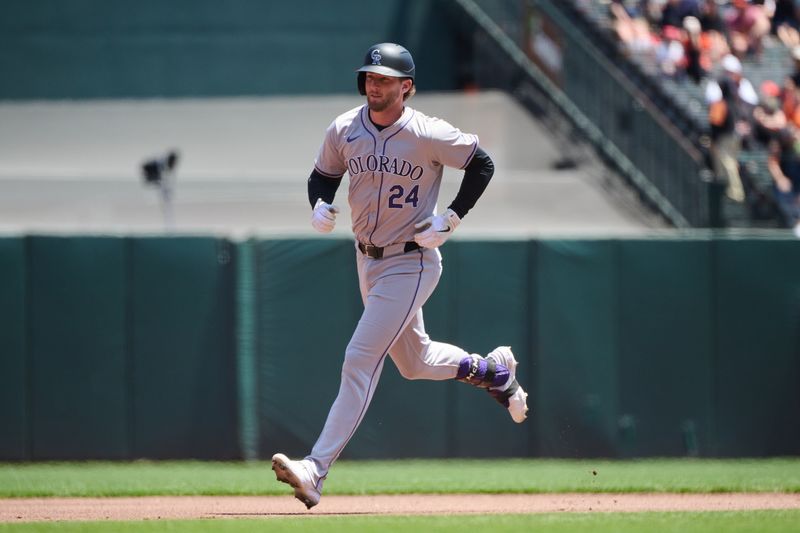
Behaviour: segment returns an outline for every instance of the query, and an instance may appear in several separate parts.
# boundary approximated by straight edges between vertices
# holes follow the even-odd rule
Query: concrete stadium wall
[[[796,240],[716,238],[477,241],[453,241],[444,246],[445,270],[437,291],[424,308],[430,336],[484,354],[498,344],[511,344],[520,362],[520,381],[529,389],[530,420],[518,426],[484,392],[456,382],[405,381],[389,362],[370,409],[343,458],[530,456],[574,457],[711,456],[767,456],[800,454],[800,387],[800,244]],[[20,237],[0,239],[0,460],[175,458],[267,458],[276,451],[305,455],[321,429],[338,387],[343,351],[361,311],[351,241],[339,239],[252,240],[239,242],[203,237]]]
[[[173,1],[145,0],[134,2],[119,0],[6,0],[0,7],[0,69],[4,74],[0,89],[0,99],[32,99],[166,97],[344,93],[355,91],[355,73],[367,48],[376,42],[393,41],[404,43],[414,54],[421,89],[456,89],[460,57],[446,2],[439,0],[390,0],[368,3],[357,0],[300,0],[295,2],[250,0],[177,0]]]

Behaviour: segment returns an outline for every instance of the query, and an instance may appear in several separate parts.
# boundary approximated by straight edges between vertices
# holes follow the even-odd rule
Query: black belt
[[[358,249],[365,255],[374,259],[380,259],[385,256],[396,255],[420,249],[422,247],[414,241],[408,241],[410,242],[401,243],[384,247],[379,247],[367,244],[358,243]]]

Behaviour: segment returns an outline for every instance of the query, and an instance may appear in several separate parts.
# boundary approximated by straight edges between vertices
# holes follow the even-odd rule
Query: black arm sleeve
[[[325,202],[330,204],[334,201],[335,194],[341,182],[341,177],[337,178],[332,178],[319,173],[315,168],[308,179],[308,195],[312,208],[314,207],[318,198],[320,198]]]
[[[455,198],[449,207],[462,219],[475,204],[486,188],[494,173],[494,165],[490,157],[485,151],[478,147],[471,161],[465,168],[464,176],[458,192]]]

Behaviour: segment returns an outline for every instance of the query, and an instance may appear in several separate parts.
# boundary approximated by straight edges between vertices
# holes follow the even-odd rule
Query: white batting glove
[[[440,215],[430,216],[415,225],[415,227],[418,231],[414,237],[415,242],[424,248],[436,248],[440,246],[450,237],[461,221],[460,217],[450,208],[446,212]]]
[[[320,199],[318,199],[315,205],[312,216],[311,224],[319,233],[329,233],[334,229],[336,216],[339,212],[339,208],[334,205],[329,204]]]

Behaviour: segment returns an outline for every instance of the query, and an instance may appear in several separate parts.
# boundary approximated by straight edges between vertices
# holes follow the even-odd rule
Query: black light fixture
[[[142,164],[142,172],[145,183],[151,185],[160,185],[166,177],[174,172],[179,159],[179,152],[172,150],[162,157],[148,160]]]
[[[166,230],[171,231],[174,227],[174,214],[172,202],[174,183],[174,177],[179,159],[179,154],[177,150],[170,150],[163,156],[147,160],[141,165],[142,175],[145,184],[158,187],[160,192],[163,216]]]

